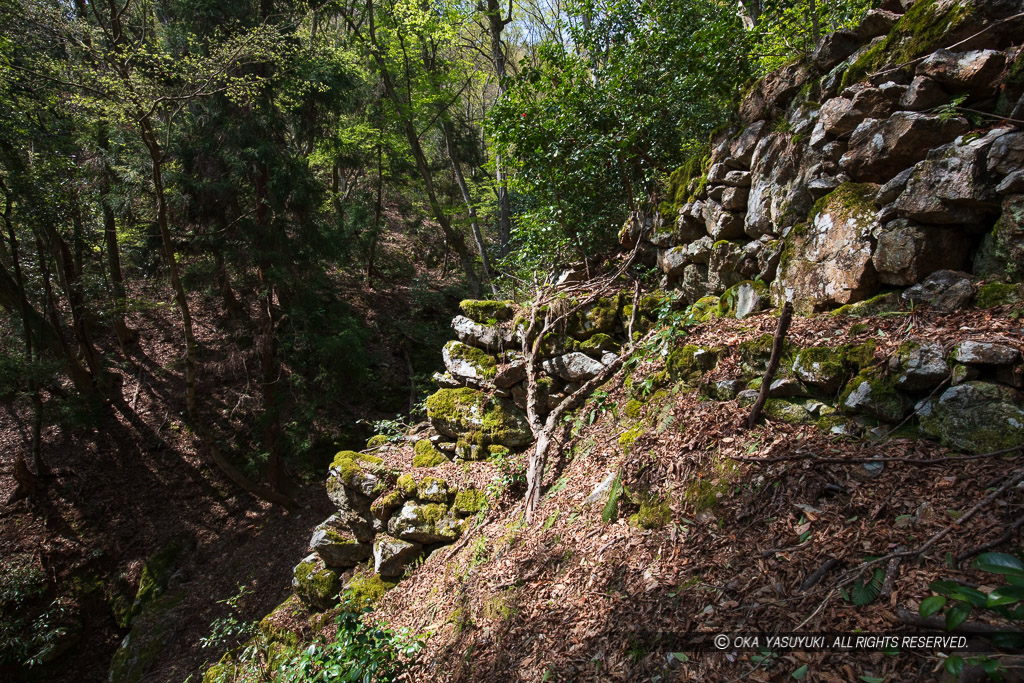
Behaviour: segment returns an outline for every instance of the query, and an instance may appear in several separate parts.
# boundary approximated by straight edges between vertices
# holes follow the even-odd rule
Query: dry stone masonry
[[[800,313],[820,312],[871,299],[880,292],[916,286],[938,271],[956,271],[977,278],[1019,281],[1024,275],[1024,112],[1024,57],[1020,44],[1024,31],[1020,3],[1003,0],[919,0],[869,12],[859,31],[843,31],[826,39],[813,57],[772,73],[753,87],[740,108],[742,126],[719,136],[704,164],[705,173],[675,195],[687,199],[650,215],[632,216],[620,235],[627,247],[640,240],[648,245],[668,287],[678,288],[689,303],[722,295],[744,282],[746,298],[763,282],[771,292],[734,308],[737,318],[789,299]],[[963,297],[951,297],[941,305],[964,305]],[[928,302],[927,291],[912,293]]]

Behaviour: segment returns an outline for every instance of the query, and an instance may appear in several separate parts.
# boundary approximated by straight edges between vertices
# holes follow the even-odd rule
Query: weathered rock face
[[[1006,62],[1004,53],[993,50],[974,50],[966,52],[954,52],[944,49],[940,49],[928,56],[917,66],[916,73],[921,76],[929,77],[956,90],[967,90],[982,94],[991,93],[996,79],[1002,72]]]
[[[478,323],[464,316],[459,315],[454,318],[451,325],[460,341],[466,344],[485,348],[491,350],[496,350],[507,347],[512,341],[512,333],[496,324],[484,324]]]
[[[332,606],[336,601],[342,586],[341,580],[336,572],[326,567],[323,560],[314,552],[302,560],[293,570],[292,589],[306,605],[317,610],[325,610]]]
[[[579,352],[573,352],[556,358],[544,361],[542,369],[550,375],[554,375],[571,382],[584,382],[598,375],[605,367],[601,362]]]
[[[449,543],[455,540],[462,534],[462,523],[448,515],[449,510],[446,505],[438,503],[421,504],[414,501],[407,501],[398,513],[388,522],[388,535],[409,542],[425,544],[442,543]]]
[[[944,119],[936,115],[929,115],[913,112],[899,112],[884,120],[866,119],[852,133],[848,151],[840,161],[840,166],[856,182],[886,182],[902,170],[923,159],[929,150],[940,144],[948,143],[969,129],[969,123],[963,118]]]
[[[467,434],[475,434],[486,442],[514,448],[526,446],[533,438],[524,414],[511,401],[491,397],[483,392],[467,388],[454,389],[442,389],[427,399],[427,415],[433,427],[439,432],[454,438]]]
[[[420,555],[423,546],[418,543],[412,543],[383,534],[376,538],[373,546],[374,570],[383,577],[395,577],[400,576],[408,565]]]
[[[909,288],[901,294],[901,298],[916,305],[924,304],[945,311],[953,311],[967,306],[975,294],[968,274],[962,272],[949,270],[940,270],[929,275],[924,281]]]
[[[827,197],[820,211],[804,230],[795,229],[788,238],[778,278],[772,284],[773,298],[777,305],[790,300],[799,312],[808,312],[859,301],[873,292],[876,281],[875,270],[871,260],[872,252],[871,235],[878,229],[871,201],[877,187],[846,184]]]
[[[969,381],[947,389],[938,397],[927,400],[918,406],[918,414],[922,431],[940,440],[948,446],[972,453],[992,452],[1024,444],[1024,400],[1016,390],[1001,385]]]
[[[496,371],[497,362],[495,358],[476,348],[458,341],[452,340],[445,344],[442,351],[443,361],[448,372],[454,377],[458,379],[471,381],[478,384],[492,379]]]
[[[943,357],[943,351],[941,347],[935,344],[910,342],[901,346],[898,353],[896,367],[898,373],[895,382],[897,387],[906,391],[921,391],[933,389],[949,377],[950,371]]]
[[[349,531],[339,515],[335,515],[316,527],[309,544],[309,549],[317,554],[327,566],[334,568],[347,568],[352,567],[369,558],[371,553],[371,546],[359,540]]]
[[[1012,365],[1021,359],[1021,352],[1014,347],[1002,344],[972,341],[960,343],[954,350],[954,357],[957,362],[975,365]]]
[[[925,226],[901,219],[886,224],[878,233],[876,248],[872,258],[879,282],[890,285],[905,286],[919,282],[926,276],[937,270],[957,270],[965,265],[969,252],[970,238],[960,229]]]

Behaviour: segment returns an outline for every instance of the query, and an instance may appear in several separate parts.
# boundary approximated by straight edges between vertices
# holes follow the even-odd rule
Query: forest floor
[[[967,460],[932,441],[897,438],[866,440],[829,435],[813,427],[770,421],[746,431],[749,408],[700,398],[696,392],[677,392],[626,416],[627,393],[620,373],[605,399],[585,405],[546,477],[550,488],[532,524],[523,522],[518,490],[513,490],[451,550],[438,551],[378,603],[374,618],[430,636],[412,680],[593,681],[617,680],[886,681],[939,680],[942,658],[917,654],[695,652],[684,644],[694,634],[803,631],[889,633],[906,630],[932,580],[954,579],[981,586],[994,575],[951,567],[947,557],[971,553],[1005,533],[1024,513],[1024,489],[1009,489],[960,527],[956,520],[1024,465],[1024,453]],[[794,320],[788,339],[804,346],[876,340],[879,364],[910,334],[950,345],[965,338],[1023,345],[1020,311],[996,310],[865,319],[820,316]],[[745,321],[718,321],[693,328],[683,343],[734,348],[742,341],[775,331],[776,318],[767,313]],[[625,486],[617,521],[603,522],[604,499],[586,501],[598,484],[618,471]],[[647,530],[630,519],[644,499],[668,503],[666,523]],[[873,577],[883,584],[871,604],[857,606],[842,596]],[[919,549],[947,528],[952,530],[918,556],[866,566],[862,563],[899,551]],[[707,381],[737,376],[737,354],[727,352]],[[655,358],[634,369],[634,383],[660,367]],[[997,550],[1020,549],[1020,530]],[[639,435],[630,448],[620,439],[639,426]],[[911,461],[864,462],[881,456]],[[986,621],[986,615],[972,612],[971,621]]]
[[[145,681],[174,683],[201,678],[204,665],[217,661],[232,638],[204,649],[201,640],[212,635],[213,622],[251,624],[264,616],[289,595],[292,567],[305,555],[312,529],[332,512],[322,481],[335,448],[324,444],[316,462],[303,463],[307,471],[292,473],[301,507],[290,512],[261,501],[241,491],[217,470],[185,420],[181,327],[172,306],[152,306],[129,315],[128,323],[140,331],[140,343],[122,352],[114,338],[101,339],[100,346],[112,369],[123,378],[122,401],[76,416],[77,426],[44,425],[41,456],[51,471],[37,496],[0,508],[0,558],[29,565],[44,576],[45,591],[24,606],[34,616],[58,606],[82,624],[81,636],[57,662],[33,670],[29,679],[81,683],[107,680],[111,658],[129,630],[118,625],[115,613],[133,601],[145,561],[170,542],[183,541],[187,550],[174,571],[173,584],[184,588],[187,598],[167,616],[174,623]],[[375,374],[381,384],[401,388],[396,404],[407,407],[412,400],[408,340],[395,340],[394,328],[417,309],[423,323],[445,328],[459,297],[452,295],[455,272],[442,279],[411,255],[423,249],[422,240],[393,231],[382,234],[373,286],[356,273],[334,273],[338,290],[369,331],[368,344],[377,352]],[[211,295],[198,293],[190,300],[201,350],[200,393],[203,411],[227,451],[245,456],[259,412],[257,377],[259,365],[245,326],[227,318]],[[16,453],[28,453],[31,440],[30,412],[23,407],[0,405],[0,502],[8,499],[16,486],[13,474]],[[379,409],[381,395],[352,392],[325,419],[355,440],[342,446],[359,448],[368,428],[354,423],[394,416]],[[138,301],[170,301],[169,293],[159,284],[133,292]],[[12,680],[16,672],[0,665],[0,680]]]

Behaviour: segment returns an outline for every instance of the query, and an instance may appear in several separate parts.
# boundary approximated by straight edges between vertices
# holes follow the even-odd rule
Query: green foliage
[[[253,590],[245,585],[239,583],[237,593],[230,597],[216,602],[228,607],[229,613],[213,620],[210,625],[210,635],[200,638],[199,643],[204,648],[227,649],[236,645],[255,634],[258,630],[257,624],[239,618],[239,608],[246,595],[251,594]]]
[[[302,653],[287,660],[279,666],[275,680],[281,683],[336,683],[340,681],[365,682],[377,681],[388,682],[396,680],[412,663],[424,645],[425,637],[413,635],[408,628],[393,630],[386,627],[367,624],[363,615],[370,610],[346,609],[337,616],[337,633],[333,641],[326,643],[319,642],[311,644]]]
[[[831,0],[827,2],[807,0],[768,0],[765,4],[765,9],[758,22],[751,32],[751,51],[759,75],[764,75],[790,62],[810,55],[814,50],[819,38],[837,30],[856,28],[863,16],[874,4],[873,0]],[[817,35],[815,35],[815,18],[817,22]]]
[[[508,92],[492,107],[487,125],[495,148],[509,161],[512,187],[517,192],[515,252],[506,265],[513,270],[546,269],[610,246],[629,208],[650,200],[685,146],[704,144],[712,130],[726,120],[745,77],[745,35],[732,4],[721,0],[664,0],[609,3],[587,0],[571,5],[566,28],[572,43],[548,41],[538,46],[536,60],[524,61],[518,77],[510,81]]]

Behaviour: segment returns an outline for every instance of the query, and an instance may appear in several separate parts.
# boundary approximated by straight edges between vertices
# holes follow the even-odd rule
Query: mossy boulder
[[[449,495],[449,489],[448,484],[445,480],[435,477],[428,476],[420,480],[417,485],[416,495],[416,499],[423,502],[434,503],[443,503],[447,502]]]
[[[328,609],[335,605],[342,585],[338,573],[327,567],[323,561],[316,553],[312,553],[299,562],[293,569],[292,587],[295,594],[312,610],[319,611]]]
[[[708,322],[714,320],[719,314],[720,297],[711,295],[702,297],[693,303],[688,309],[688,319],[698,322]]]
[[[792,368],[794,375],[804,383],[822,390],[832,395],[841,388],[849,373],[848,367],[841,349],[829,347],[808,347],[799,351],[793,361]]]
[[[692,345],[686,345],[671,352],[666,359],[665,369],[669,378],[674,381],[682,381],[690,385],[695,386],[699,383],[700,377],[717,366],[720,349]]]
[[[650,496],[641,501],[638,512],[630,517],[629,522],[635,526],[650,530],[662,528],[671,521],[671,509],[666,501],[658,497]]]
[[[382,447],[390,443],[390,439],[386,435],[378,434],[370,438],[366,443],[366,450],[373,450]]]
[[[381,492],[385,485],[386,471],[383,465],[383,460],[377,456],[351,451],[341,451],[336,454],[330,468],[331,475],[337,478],[342,485],[369,498],[373,498]]]
[[[514,314],[514,304],[510,301],[468,300],[462,300],[459,305],[460,309],[465,316],[478,323],[485,324],[493,322],[510,320]]]
[[[487,503],[487,498],[485,493],[475,488],[467,488],[457,491],[452,508],[452,513],[459,517],[463,517],[476,514],[486,507]]]
[[[765,334],[758,337],[741,342],[737,349],[740,360],[741,369],[745,376],[760,375],[764,373],[770,360],[773,343],[773,335]],[[784,340],[782,352],[784,357],[794,350],[794,344]],[[780,365],[780,370],[788,370],[784,365]]]
[[[161,596],[166,590],[171,577],[175,571],[181,558],[189,546],[189,542],[184,539],[174,539],[163,546],[145,561],[140,577],[138,590],[130,612],[133,618],[140,614],[152,602]]]
[[[763,410],[764,414],[770,417],[789,423],[811,423],[816,420],[813,416],[803,405],[778,398],[771,398],[766,400]]]
[[[467,388],[441,389],[427,399],[427,416],[434,428],[443,435],[477,441],[482,444],[496,443],[512,448],[527,446],[533,439],[526,417],[511,401],[489,396],[483,392]]]
[[[370,557],[371,549],[369,545],[359,541],[341,521],[339,515],[333,515],[316,527],[309,543],[309,549],[320,557],[327,566],[334,568],[348,568],[356,565]]]
[[[450,515],[448,506],[442,503],[432,503],[422,504],[412,501],[407,501],[400,510],[388,523],[388,535],[409,542],[426,544],[449,543],[458,539],[463,529],[462,523]]]
[[[950,376],[950,368],[944,359],[942,347],[938,344],[913,340],[908,340],[899,346],[895,355],[895,364],[898,369],[896,380],[896,386],[902,390],[911,391],[925,391],[936,387]]]
[[[594,335],[589,339],[579,344],[578,350],[594,358],[599,359],[607,352],[618,353],[621,347],[610,335],[603,333],[599,333]]]
[[[382,577],[400,577],[407,566],[420,556],[423,547],[420,543],[401,539],[385,534],[380,534],[374,541],[374,571]]]
[[[979,308],[992,308],[998,306],[1024,303],[1024,283],[1005,284],[1001,283],[989,283],[977,287],[974,304]]]
[[[382,521],[387,521],[394,510],[401,506],[404,500],[403,493],[396,489],[387,492],[378,497],[371,505],[370,510],[373,517]],[[411,487],[415,491],[415,484]]]
[[[276,670],[298,647],[301,637],[300,630],[296,630],[296,624],[303,625],[308,621],[309,613],[298,597],[293,594],[259,622],[258,629],[264,641],[266,662],[271,670]],[[228,676],[224,681],[233,681],[234,677]],[[204,683],[208,680],[204,676]]]
[[[901,313],[906,310],[906,305],[900,297],[898,292],[883,293],[862,301],[842,306],[831,312],[831,315],[851,317],[855,318],[881,316],[892,314]]]
[[[623,303],[623,297],[620,295],[612,297],[601,297],[569,316],[566,329],[570,335],[581,341],[585,340],[598,333],[612,333],[616,328]]]
[[[841,410],[846,413],[863,413],[871,415],[883,421],[894,423],[901,421],[906,415],[909,405],[907,398],[895,388],[895,378],[878,370],[865,370],[853,378],[844,389],[839,400]]]
[[[918,407],[919,424],[922,432],[941,441],[944,445],[971,453],[988,453],[1024,444],[1024,399],[1019,392],[1007,386],[977,381],[969,381],[962,384],[948,388],[940,396],[925,400]]]
[[[375,604],[383,595],[396,586],[398,582],[386,581],[378,574],[359,573],[344,585],[343,594],[356,605],[362,608]]]
[[[444,345],[442,352],[443,361],[448,372],[454,377],[477,383],[485,383],[494,378],[497,368],[497,358],[479,349],[456,340],[451,340]]]
[[[414,467],[432,467],[443,464],[450,461],[446,455],[433,446],[429,440],[425,439],[421,439],[416,442],[414,446],[414,457],[412,463]]]

